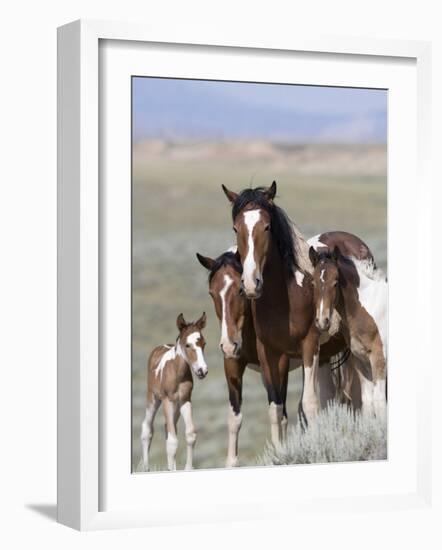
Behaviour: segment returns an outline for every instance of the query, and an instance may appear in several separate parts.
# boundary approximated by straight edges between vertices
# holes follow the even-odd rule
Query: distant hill
[[[139,170],[149,170],[153,164],[182,165],[208,162],[215,165],[221,163],[227,165],[255,165],[257,168],[263,166],[277,170],[282,167],[289,168],[293,174],[339,175],[378,176],[385,177],[387,173],[387,148],[385,144],[308,144],[276,143],[260,140],[189,140],[179,141],[155,139],[145,139],[134,143],[133,154],[134,166]]]

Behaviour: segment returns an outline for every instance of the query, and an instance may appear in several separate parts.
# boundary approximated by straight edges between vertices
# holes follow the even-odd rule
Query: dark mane
[[[229,251],[224,253],[214,260],[214,264],[209,274],[209,284],[216,273],[221,267],[230,266],[233,268],[240,274],[242,273],[242,266],[235,253]]]
[[[340,254],[338,261],[333,256],[332,252],[328,250],[318,252],[318,260],[316,265],[319,266],[321,262],[330,262],[334,264],[338,267],[339,275],[339,280],[342,287],[344,287],[348,284],[348,280],[351,280],[353,284],[357,287],[359,287],[360,281],[358,272],[354,263],[351,258]]]
[[[264,193],[265,189],[260,187],[254,189],[250,188],[242,191],[235,200],[232,207],[232,217],[234,222],[240,212],[249,205],[253,205],[266,211],[270,214],[271,222],[271,231],[282,259],[286,267],[289,277],[293,277],[295,272],[299,267],[295,250],[294,234],[290,220],[284,210],[269,201]]]

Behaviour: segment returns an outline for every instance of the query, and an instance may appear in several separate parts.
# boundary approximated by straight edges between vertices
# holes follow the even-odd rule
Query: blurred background
[[[221,183],[236,191],[251,186],[268,185],[275,179],[278,184],[277,204],[284,208],[306,237],[328,230],[340,229],[356,233],[370,246],[380,267],[387,269],[387,91],[381,90],[186,80],[134,77],[132,83],[133,160],[132,373],[132,463],[134,472],[140,469],[140,429],[145,410],[147,357],[154,346],[175,341],[177,334],[175,322],[178,313],[183,312],[186,320],[194,320],[206,310],[208,323],[204,333],[207,341],[206,356],[210,374],[202,381],[195,379],[192,400],[198,436],[194,465],[198,468],[223,467],[226,455],[228,398],[221,353],[218,348],[219,326],[208,291],[207,273],[196,260],[196,251],[214,258],[234,243],[229,205],[221,189]],[[239,445],[241,465],[254,465],[269,436],[266,395],[258,373],[246,370],[244,378],[243,419]],[[163,413],[160,408],[155,421],[155,432],[151,449],[151,469],[166,470],[166,460]],[[290,375],[288,401],[289,422],[296,423],[302,376],[298,369]],[[185,444],[180,420],[180,445],[178,455],[178,469],[184,466]]]

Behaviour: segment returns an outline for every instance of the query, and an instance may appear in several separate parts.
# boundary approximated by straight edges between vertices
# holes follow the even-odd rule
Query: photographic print
[[[175,470],[379,460],[387,459],[387,357],[388,333],[387,232],[387,90],[299,85],[141,77],[132,77],[132,469],[134,473]]]

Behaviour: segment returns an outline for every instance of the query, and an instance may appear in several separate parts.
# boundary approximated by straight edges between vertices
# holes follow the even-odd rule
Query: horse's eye
[[[269,223],[268,225],[266,225],[264,229],[265,231],[269,231],[270,227]]]
[[[190,344],[186,344],[185,348],[186,346],[186,348],[190,348]]]
[[[338,283],[337,279],[335,282],[334,280],[333,287],[336,287]]]
[[[236,234],[237,232],[237,231],[236,227],[233,227],[233,230]]]

